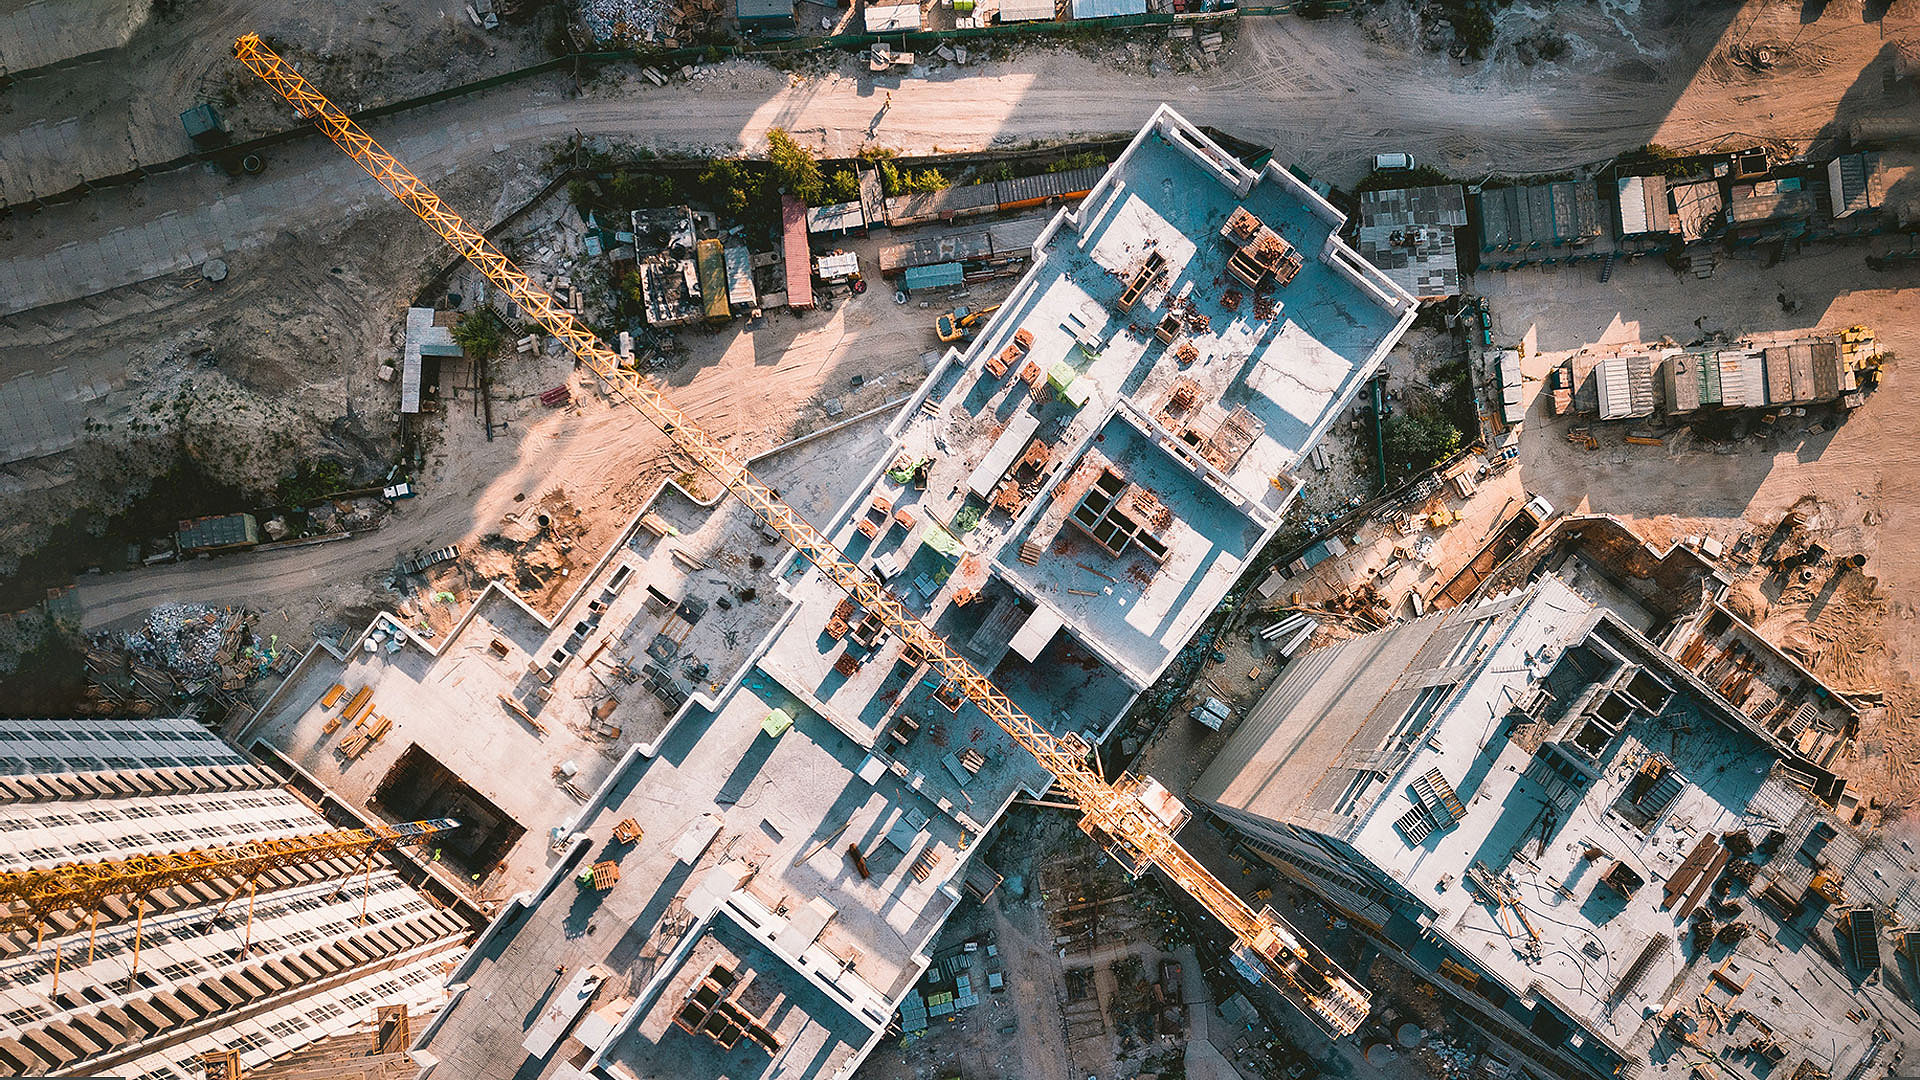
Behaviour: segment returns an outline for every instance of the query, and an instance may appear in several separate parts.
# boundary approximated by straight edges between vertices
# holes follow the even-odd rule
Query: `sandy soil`
[[[435,624],[448,624],[494,574],[516,583],[537,608],[554,608],[574,587],[561,571],[592,566],[637,509],[668,479],[687,485],[698,498],[717,496],[712,484],[670,453],[667,440],[634,410],[606,399],[564,356],[516,357],[497,363],[492,415],[508,427],[489,441],[470,393],[450,392],[429,441],[415,499],[400,503],[380,530],[360,539],[282,553],[240,556],[85,578],[77,593],[88,628],[112,624],[176,595],[260,603],[292,624],[328,622],[343,608],[389,599],[383,585],[396,560],[417,549],[458,543],[475,558],[435,574],[431,591],[452,591],[459,605],[420,603]],[[680,359],[659,374],[676,403],[743,457],[759,454],[802,435],[905,397],[922,380],[936,348],[931,309],[895,304],[883,289],[859,298],[836,297],[832,311],[773,314],[738,332],[683,332]],[[573,387],[573,406],[557,410],[539,405],[538,393],[561,383]],[[529,231],[572,209],[558,199],[529,217]],[[971,302],[991,303],[1004,284],[974,289]],[[877,259],[876,240],[851,245],[865,260]],[[534,515],[545,512],[556,524],[548,531],[534,528]],[[449,369],[442,378],[449,391],[466,377]]]
[[[113,175],[139,164],[166,162],[192,149],[178,116],[201,102],[216,105],[238,142],[291,126],[285,104],[232,58],[233,38],[251,30],[266,36],[311,79],[324,80],[328,95],[350,112],[536,63],[546,58],[535,26],[509,24],[490,34],[471,24],[459,4],[306,4],[275,0],[196,0],[145,5],[130,22],[85,36],[97,52],[78,62],[33,68],[12,63],[15,82],[0,98],[0,197],[13,204],[64,191],[85,179]]]

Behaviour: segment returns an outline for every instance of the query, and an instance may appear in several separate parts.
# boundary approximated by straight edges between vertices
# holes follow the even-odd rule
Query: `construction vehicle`
[[[1080,827],[1133,875],[1156,867],[1225,925],[1236,940],[1230,959],[1246,978],[1267,982],[1336,1039],[1355,1032],[1367,1016],[1371,995],[1327,955],[1280,918],[1270,906],[1256,911],[1195,860],[1174,838],[1192,812],[1156,780],[1127,773],[1111,784],[1088,762],[1093,749],[1077,734],[1057,735],[1029,716],[869,572],[859,567],[668,398],[656,381],[623,367],[621,357],[312,85],[253,33],[236,40],[235,56],[307,118],[575,356],[615,398],[627,402],[671,438],[679,452],[711,475],[868,613],[867,617],[895,634],[910,653],[923,659],[951,695],[969,700],[1047,768],[1081,812]]]
[[[936,320],[936,333],[941,343],[953,343],[972,339],[977,330],[1000,305],[996,304],[975,311],[961,305],[948,313],[940,315]]]

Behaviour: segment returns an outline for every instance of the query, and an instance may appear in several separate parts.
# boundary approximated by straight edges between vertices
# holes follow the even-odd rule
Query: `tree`
[[[491,311],[482,309],[465,317],[451,330],[451,336],[471,360],[489,360],[498,355],[505,344],[503,327]]]
[[[1459,449],[1462,437],[1460,431],[1434,408],[1412,408],[1389,416],[1384,425],[1383,440],[1389,467],[1412,472],[1423,471],[1438,463]]]
[[[707,194],[713,205],[729,218],[742,219],[764,195],[764,179],[749,166],[737,160],[721,158],[711,162],[698,178],[698,187]]]
[[[797,198],[809,204],[818,204],[824,191],[824,178],[812,152],[800,144],[783,128],[775,127],[768,130],[769,157],[776,183]]]
[[[909,193],[928,193],[945,189],[949,186],[949,181],[938,169],[929,168],[902,175]]]
[[[824,197],[829,203],[840,203],[857,201],[860,197],[859,180],[856,174],[850,169],[843,168],[834,172],[826,182]]]

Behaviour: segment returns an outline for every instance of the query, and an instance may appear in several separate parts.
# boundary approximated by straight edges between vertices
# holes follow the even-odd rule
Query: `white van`
[[[1375,172],[1409,171],[1415,168],[1415,162],[1411,155],[1400,153],[1375,154],[1373,167]]]

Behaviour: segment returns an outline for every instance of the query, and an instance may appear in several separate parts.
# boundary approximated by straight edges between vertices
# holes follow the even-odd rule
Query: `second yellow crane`
[[[1174,838],[1189,812],[1157,782],[1128,774],[1111,785],[1085,762],[1091,748],[1074,735],[1056,735],[1032,719],[879,582],[850,559],[668,399],[654,382],[622,367],[621,358],[294,69],[253,33],[235,42],[235,56],[272,87],[552,335],[601,380],[611,395],[628,402],[831,580],[877,618],[1048,769],[1083,814],[1079,826],[1135,875],[1155,866],[1225,924],[1235,937],[1234,958],[1243,971],[1268,981],[1332,1036],[1354,1032],[1367,1015],[1370,995],[1333,961],[1267,907],[1257,912],[1196,861]]]

